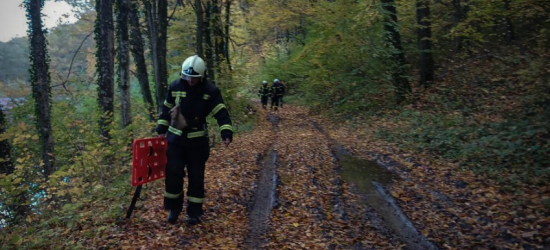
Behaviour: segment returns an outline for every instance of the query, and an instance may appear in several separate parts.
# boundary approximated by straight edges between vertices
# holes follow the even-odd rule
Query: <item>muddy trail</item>
[[[139,202],[132,219],[120,224],[112,234],[101,236],[101,242],[108,241],[111,248],[160,249],[435,249],[494,248],[491,238],[501,237],[512,246],[518,240],[512,236],[491,236],[491,230],[484,235],[470,229],[475,228],[475,221],[463,214],[478,212],[467,205],[463,205],[449,192],[436,186],[434,181],[419,181],[412,167],[422,169],[427,167],[406,156],[375,151],[365,144],[368,140],[317,117],[312,116],[305,110],[294,107],[286,107],[276,112],[261,109],[258,104],[256,111],[260,119],[255,129],[238,135],[228,149],[220,146],[212,148],[206,171],[206,185],[205,214],[200,225],[188,226],[182,220],[174,225],[166,223],[167,212],[162,209],[164,187],[163,182],[155,182],[144,189],[147,199]],[[458,177],[439,177],[450,186],[466,190]],[[488,242],[476,241],[476,236],[487,238]],[[373,143],[371,148],[382,148]]]
[[[189,226],[182,222],[172,226],[165,222],[167,212],[162,210],[163,182],[156,182],[145,190],[150,196],[136,208],[133,219],[123,225],[119,234],[114,235],[112,239],[119,239],[122,246],[128,243],[145,248],[257,249],[415,249],[424,248],[430,243],[416,234],[404,231],[406,218],[399,218],[399,212],[382,215],[367,202],[368,195],[357,191],[353,183],[348,183],[341,178],[343,157],[348,155],[338,151],[338,146],[323,129],[319,122],[304,118],[307,114],[291,108],[274,112],[258,109],[261,120],[257,128],[249,133],[240,134],[230,148],[214,147],[207,165],[205,214],[202,223],[196,226]],[[390,226],[384,221],[394,221],[396,226]],[[383,210],[395,209],[386,205]]]
[[[270,112],[266,115],[272,126],[275,133],[272,147],[260,162],[262,168],[251,211],[250,223],[250,233],[247,240],[249,249],[278,248],[287,242],[289,248],[333,249],[340,248],[367,249],[384,247],[410,249],[436,249],[432,244],[419,234],[385,190],[383,184],[389,184],[393,178],[398,178],[374,163],[353,158],[344,148],[332,139],[317,122],[304,118],[304,114],[287,112]],[[356,186],[368,187],[349,192],[349,184]],[[346,175],[359,177],[359,179],[344,178]],[[276,196],[278,207],[273,207]],[[306,231],[295,229],[299,227]],[[268,209],[275,209],[272,213]]]

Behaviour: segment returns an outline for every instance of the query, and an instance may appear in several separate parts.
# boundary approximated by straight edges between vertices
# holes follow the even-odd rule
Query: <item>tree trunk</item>
[[[287,56],[289,59],[291,55],[290,40],[290,31],[288,28],[286,31],[286,44]]]
[[[274,29],[274,34],[275,44],[278,45],[279,43],[279,32],[276,26]],[[280,59],[280,55],[279,46],[275,46],[276,54],[277,59]]]
[[[158,114],[160,112],[163,105],[167,87],[166,51],[167,5],[165,0],[153,0],[153,5],[149,0],[145,0],[144,3],[146,10],[146,14],[149,30],[150,43],[153,62],[154,76],[156,87],[156,97]],[[161,24],[165,26],[161,28]],[[157,5],[154,4],[159,1]]]
[[[147,110],[149,114],[149,120],[152,121],[156,118],[155,111],[155,104],[154,104],[150,88],[146,63],[144,53],[144,44],[141,32],[138,15],[137,14],[137,3],[130,3],[129,19],[131,27],[131,32],[130,49],[137,67],[136,76],[138,79],[144,103],[147,107]]]
[[[100,124],[101,135],[102,135],[106,143],[109,143],[110,139],[109,129],[113,120],[112,120],[114,108],[113,104],[114,96],[114,59],[115,55],[114,46],[114,34],[113,11],[113,0],[96,0],[96,7],[97,16],[96,20],[95,37],[97,49],[97,66],[96,64],[98,75],[98,98],[101,113]]]
[[[419,60],[419,86],[422,86],[426,88],[430,87],[432,85],[434,78],[434,63],[432,51],[432,36],[430,18],[430,6],[429,0],[417,0],[417,10],[418,38]]]
[[[455,27],[466,18],[466,16],[468,9],[467,5],[469,1],[470,0],[452,0],[452,4],[454,9],[452,21],[453,25],[453,27]],[[460,37],[455,37],[453,41],[453,45],[455,52],[457,52],[461,51],[464,45],[463,43],[463,39]],[[461,5],[465,5],[464,7]]]
[[[229,71],[233,70],[232,69],[229,52],[229,35],[230,29],[229,31],[230,25],[230,17],[231,5],[232,1],[230,0],[226,0],[225,5],[225,14],[224,34],[224,38],[223,53],[225,57],[226,63],[228,67]]]
[[[221,72],[221,66],[223,58],[223,42],[224,44],[223,29],[224,27],[221,21],[221,9],[219,6],[218,0],[212,0],[211,22],[214,40],[214,59],[216,67]]]
[[[197,19],[196,38],[196,45],[197,55],[202,58],[204,58],[203,45],[204,26],[203,11],[202,7],[201,0],[195,0],[195,11]]]
[[[383,10],[387,13],[384,13],[385,17],[384,26],[386,33],[385,37],[388,43],[390,43],[393,50],[391,58],[392,62],[395,65],[392,70],[392,78],[396,93],[396,103],[398,104],[404,101],[407,95],[411,93],[411,87],[406,77],[407,71],[407,67],[401,42],[400,34],[397,28],[397,11],[395,5],[394,0],[381,0]]]
[[[130,125],[132,121],[131,114],[130,88],[129,51],[129,29],[128,25],[129,5],[129,0],[117,0],[117,22],[118,52],[118,76],[121,104],[121,118],[123,127]]]
[[[461,0],[453,0],[452,2],[454,10],[452,18],[452,21],[453,27],[457,27],[457,26],[460,22],[462,18]],[[462,46],[462,41],[461,37],[456,37],[453,39],[453,43],[454,51],[456,52],[460,51],[460,50]]]
[[[306,45],[305,44],[307,33],[306,24],[305,19],[306,21],[306,15],[303,13],[301,13],[300,16],[300,24],[299,29],[302,36],[302,45]]]
[[[514,31],[514,27],[510,17],[510,0],[504,0],[504,7],[506,11],[505,19],[506,31],[506,37],[508,41],[510,41],[515,40],[516,36]]]
[[[213,14],[213,6],[211,5],[211,1],[207,1],[206,8],[205,7],[206,13],[205,11],[206,17],[206,22],[204,22],[204,35],[206,63],[207,64],[208,78],[213,82],[215,82],[215,69],[218,66],[214,64],[213,53],[212,30],[213,22],[212,18]]]
[[[158,51],[157,53],[158,59],[158,73],[154,74],[156,79],[158,74],[157,92],[159,92],[162,94],[161,99],[163,105],[168,86],[168,77],[166,57],[167,53],[167,39],[168,17],[168,7],[167,0],[158,0],[158,20],[157,28],[158,34],[158,43],[157,47]]]
[[[44,169],[43,174],[46,179],[55,171],[54,152],[54,145],[52,133],[51,118],[51,88],[50,84],[51,80],[49,73],[49,57],[47,51],[47,46],[41,18],[41,11],[43,4],[43,0],[31,0],[25,2],[28,13],[29,23],[29,28],[28,32],[30,44],[30,74],[33,96],[35,100],[36,126],[40,137],[41,145],[41,158],[44,164]]]
[[[11,159],[11,147],[7,139],[5,140],[0,140],[0,174],[4,174],[8,175],[14,172],[14,167],[13,163]],[[5,133],[7,125],[5,116],[2,105],[0,103],[0,135]]]

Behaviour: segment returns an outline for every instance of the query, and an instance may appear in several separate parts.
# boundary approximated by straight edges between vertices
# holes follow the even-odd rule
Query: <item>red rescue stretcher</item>
[[[133,146],[132,178],[132,186],[138,186],[165,177],[165,168],[167,160],[166,156],[167,142],[164,138],[147,138],[145,139],[138,139],[134,141]]]
[[[166,139],[158,137],[159,138],[147,138],[134,140],[133,147],[132,174],[131,181],[131,185],[137,187],[130,206],[128,209],[126,219],[130,218],[134,208],[135,208],[135,204],[140,195],[141,189],[143,184],[157,180],[165,177],[165,169],[167,161],[166,153],[168,144]]]

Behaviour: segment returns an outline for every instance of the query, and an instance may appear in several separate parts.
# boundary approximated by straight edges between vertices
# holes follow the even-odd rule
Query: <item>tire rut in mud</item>
[[[255,188],[250,207],[249,220],[249,233],[246,242],[247,249],[260,249],[265,242],[263,239],[265,234],[269,229],[269,220],[271,212],[277,201],[276,193],[277,179],[277,174],[276,169],[278,156],[277,151],[272,144],[262,155],[258,155],[257,162],[261,169]],[[276,115],[269,114],[268,118],[275,130],[278,130],[277,126],[279,119]]]
[[[354,239],[367,239],[365,235],[378,235],[394,247],[405,245],[404,249],[437,249],[433,244],[423,237],[406,217],[381,184],[372,182],[374,193],[367,195],[353,192],[363,198],[358,200],[351,197],[345,186],[347,181],[342,178],[342,155],[350,155],[345,149],[332,139],[328,133],[318,124],[311,120],[307,120],[302,117],[285,117],[284,121],[278,116],[268,112],[267,119],[272,123],[273,144],[257,156],[256,162],[260,168],[257,180],[249,206],[249,231],[245,243],[247,249],[268,249],[278,242],[284,242],[287,231],[280,229],[289,227],[290,222],[300,222],[290,224],[290,227],[304,227],[306,234],[316,235],[313,239],[312,246],[323,246],[329,249],[341,247],[353,249],[371,249],[374,243],[368,240],[364,241]],[[308,133],[303,127],[309,127],[309,131],[318,131],[322,138],[326,138],[326,143],[314,144],[303,135]],[[297,208],[300,205],[307,216],[295,217],[287,212]],[[304,197],[289,195],[288,190],[304,190]],[[354,240],[344,243],[333,243],[345,238]],[[298,183],[290,181],[297,176],[302,177]],[[308,218],[312,218],[315,222],[308,222]],[[277,192],[281,192],[281,197],[277,197]],[[296,147],[297,143],[303,146]]]

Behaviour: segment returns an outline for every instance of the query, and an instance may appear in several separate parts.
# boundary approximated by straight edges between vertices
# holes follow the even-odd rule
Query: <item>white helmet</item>
[[[273,82],[274,83],[278,82],[279,80],[278,79],[274,79]]]
[[[267,81],[264,80],[262,83],[265,84],[267,84]]]
[[[186,76],[197,77],[204,77],[204,74],[206,70],[206,66],[204,60],[196,55],[189,57],[184,61],[182,65],[182,69],[181,73]]]

